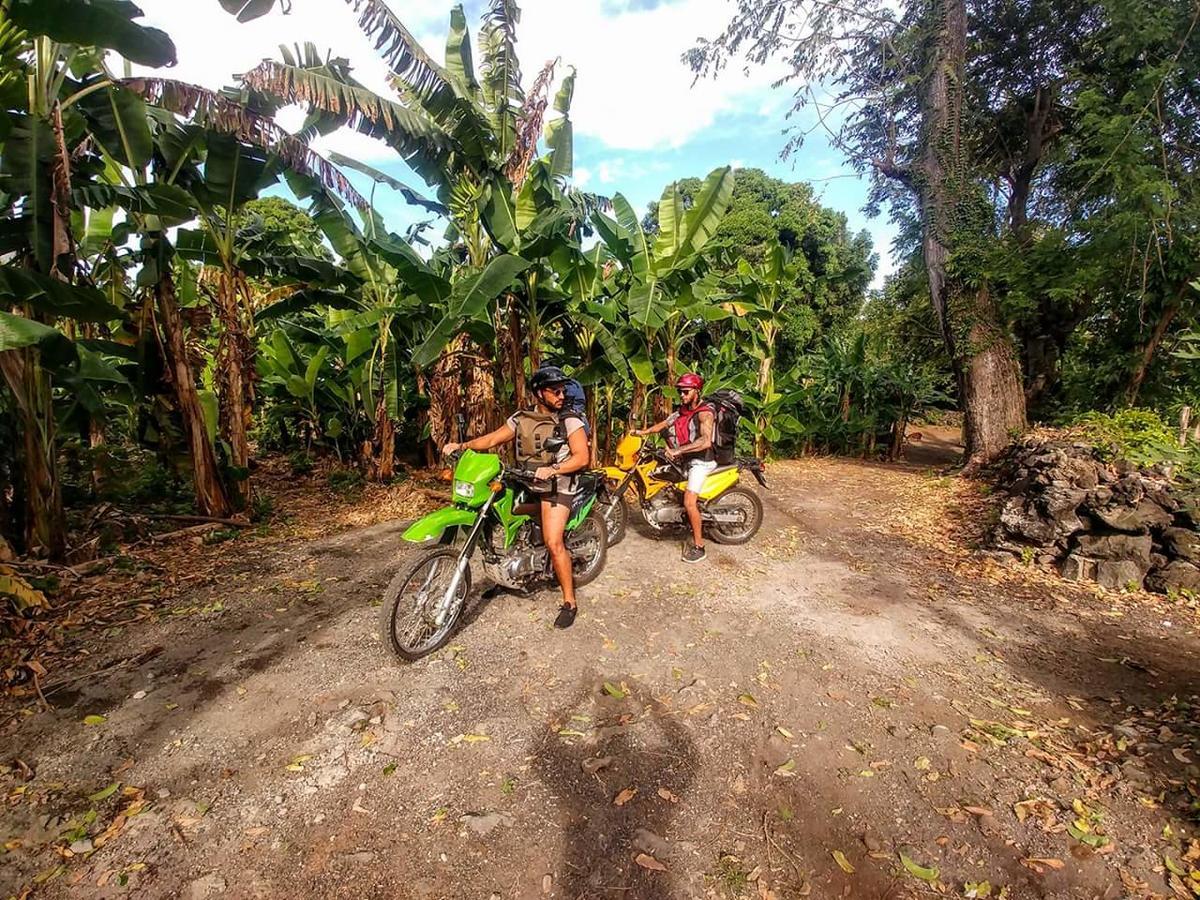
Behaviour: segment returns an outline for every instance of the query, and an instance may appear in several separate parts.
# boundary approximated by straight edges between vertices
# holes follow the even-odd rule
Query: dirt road
[[[552,630],[555,596],[477,598],[448,649],[409,667],[386,658],[375,635],[375,603],[400,553],[398,523],[284,545],[228,544],[229,568],[188,592],[182,614],[93,639],[79,674],[127,661],[53,692],[51,709],[16,711],[0,736],[4,762],[0,896],[32,887],[36,896],[504,898],[885,897],[976,895],[1059,898],[1170,895],[1169,877],[1186,887],[1194,778],[1196,612],[1187,603],[1087,593],[1027,569],[1000,566],[975,554],[954,525],[964,498],[980,504],[979,489],[922,468],[812,459],[773,466],[764,532],[748,547],[711,548],[705,565],[680,566],[677,545],[633,533],[611,552],[606,574],[581,594],[581,618],[568,633]]]

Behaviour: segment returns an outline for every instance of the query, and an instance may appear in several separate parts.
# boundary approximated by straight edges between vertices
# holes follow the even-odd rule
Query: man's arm
[[[714,415],[705,409],[697,414],[699,418],[698,436],[696,440],[666,452],[672,457],[691,454],[705,451],[712,446],[712,438],[714,423]]]
[[[486,451],[514,439],[515,433],[512,427],[507,422],[494,431],[462,443],[447,443],[442,452],[447,453],[462,449],[468,449],[476,451]]]
[[[668,427],[669,419],[665,419],[645,429],[633,429],[630,433],[636,436],[644,436],[659,433]]]

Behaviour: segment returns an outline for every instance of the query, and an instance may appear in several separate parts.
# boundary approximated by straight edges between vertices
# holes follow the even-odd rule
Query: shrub
[[[1140,466],[1168,465],[1178,475],[1189,479],[1200,476],[1200,449],[1195,444],[1183,448],[1179,444],[1175,428],[1154,411],[1145,409],[1125,409],[1114,413],[1091,412],[1082,416],[1074,423],[1084,439],[1095,445],[1102,458],[1107,460],[1124,459]]]
[[[292,453],[288,456],[288,460],[291,471],[293,475],[298,476],[307,475],[313,470],[315,463],[313,456],[303,449]]]

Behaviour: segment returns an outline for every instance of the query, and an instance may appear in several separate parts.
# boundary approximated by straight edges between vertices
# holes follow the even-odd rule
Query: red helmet
[[[698,374],[692,373],[686,373],[679,378],[676,383],[676,387],[680,389],[694,389],[698,391],[703,390],[704,381]]]

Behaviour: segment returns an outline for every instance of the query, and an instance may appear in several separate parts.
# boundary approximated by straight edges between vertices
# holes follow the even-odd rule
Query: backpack
[[[568,416],[578,418],[583,422],[585,435],[590,442],[591,436],[590,425],[584,412],[586,403],[582,387],[576,380],[567,381],[563,406],[558,413],[542,413],[535,410],[518,412],[516,424],[516,459],[524,465],[546,465],[554,462],[557,454],[544,450],[544,442],[552,437],[566,438],[564,423]]]
[[[715,391],[701,401],[710,406],[714,412],[713,450],[715,458],[719,465],[729,465],[733,463],[736,445],[738,423],[745,410],[744,400],[738,391],[726,388]]]
[[[570,379],[564,384],[564,402],[559,416],[571,415],[580,419],[584,422],[585,433],[590,440],[592,434],[591,427],[586,415],[586,395],[583,387],[578,380]]]
[[[546,450],[543,446],[547,440],[561,434],[561,423],[559,415],[534,411],[520,411],[516,417],[516,458],[519,463],[529,466],[547,465],[554,462],[556,454]]]

